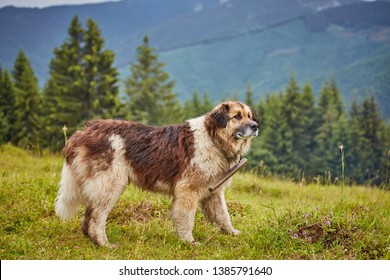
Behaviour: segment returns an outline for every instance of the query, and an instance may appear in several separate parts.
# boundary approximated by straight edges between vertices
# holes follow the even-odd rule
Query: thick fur
[[[105,232],[106,219],[123,190],[129,183],[133,183],[146,190],[165,193],[173,196],[172,217],[180,239],[194,243],[192,232],[197,205],[200,204],[207,218],[225,232],[233,234],[239,233],[231,224],[224,196],[225,185],[212,193],[207,189],[215,182],[248,151],[252,137],[257,136],[259,120],[255,112],[243,103],[232,101],[219,104],[208,114],[188,121],[182,125],[161,127],[155,127],[126,121],[112,120],[98,120],[88,123],[84,129],[73,134],[64,149],[66,160],[63,167],[59,191],[55,204],[56,213],[62,221],[73,217],[80,205],[86,205],[82,227],[82,232],[100,246],[111,246]]]

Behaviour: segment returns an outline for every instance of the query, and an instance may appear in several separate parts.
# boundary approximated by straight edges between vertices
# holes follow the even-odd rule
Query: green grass
[[[390,259],[390,193],[384,190],[359,186],[345,187],[342,194],[339,186],[322,186],[313,184],[301,186],[291,182],[274,179],[259,178],[251,174],[237,174],[226,194],[233,225],[243,233],[238,236],[225,235],[204,219],[201,210],[197,212],[194,233],[195,240],[201,242],[201,246],[191,246],[180,241],[177,236],[170,218],[170,197],[144,192],[131,186],[124,192],[109,217],[107,228],[107,234],[110,241],[121,245],[117,249],[99,248],[80,232],[81,209],[76,218],[66,223],[61,223],[55,215],[53,205],[57,191],[63,159],[59,156],[47,155],[40,157],[7,145],[0,148],[0,259]]]

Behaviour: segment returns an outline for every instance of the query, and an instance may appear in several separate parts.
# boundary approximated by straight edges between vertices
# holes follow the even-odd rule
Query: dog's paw
[[[190,245],[196,247],[196,246],[200,246],[201,244],[201,243],[194,240],[191,242],[190,241]]]
[[[221,229],[223,233],[233,235],[235,236],[241,234],[241,231],[237,230],[233,228],[225,229],[221,228],[223,229]]]
[[[111,249],[115,249],[120,247],[119,244],[114,244],[108,243],[110,244],[105,245],[106,247]]]

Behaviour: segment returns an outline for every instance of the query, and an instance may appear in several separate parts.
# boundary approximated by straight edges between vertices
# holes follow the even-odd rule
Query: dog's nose
[[[251,122],[250,124],[250,128],[254,131],[258,130],[258,126],[259,127],[257,123],[255,122]]]

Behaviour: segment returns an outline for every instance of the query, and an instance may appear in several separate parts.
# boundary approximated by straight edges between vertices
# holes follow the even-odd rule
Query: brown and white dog
[[[224,196],[225,185],[210,194],[209,186],[222,177],[224,173],[240,160],[240,156],[248,151],[252,138],[258,134],[258,117],[251,108],[241,102],[229,101],[218,105],[210,112],[203,116],[189,120],[182,125],[161,127],[148,126],[127,121],[111,120],[96,120],[87,124],[84,130],[75,132],[70,138],[64,149],[66,160],[63,166],[59,192],[55,204],[56,214],[63,220],[73,217],[80,205],[86,205],[82,227],[82,232],[100,246],[111,246],[105,233],[106,219],[123,190],[129,183],[133,183],[146,190],[165,193],[173,196],[172,217],[179,236],[184,241],[194,243],[192,232],[196,210],[199,203],[208,219],[225,232],[236,235],[240,232],[232,227]]]

